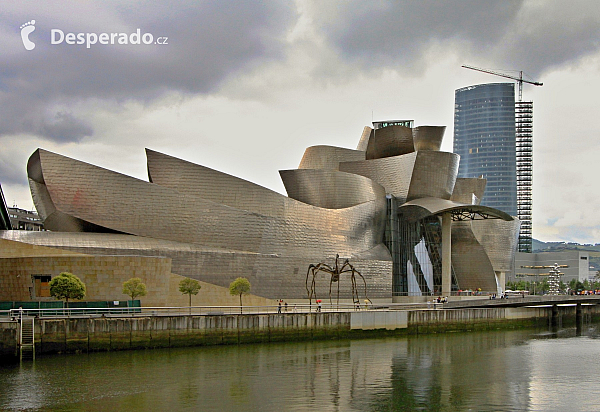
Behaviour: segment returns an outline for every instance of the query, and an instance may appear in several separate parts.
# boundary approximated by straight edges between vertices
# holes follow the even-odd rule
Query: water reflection
[[[333,342],[315,342],[102,353],[83,355],[43,357],[21,366],[5,366],[0,369],[0,410],[77,410],[94,411],[117,410],[241,410],[248,411],[315,410],[324,411],[483,410],[596,410],[594,402],[585,395],[600,390],[593,361],[600,353],[595,325],[586,325],[580,329],[431,335],[415,337]]]

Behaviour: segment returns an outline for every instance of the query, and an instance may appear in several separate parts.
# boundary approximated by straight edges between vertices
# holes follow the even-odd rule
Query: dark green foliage
[[[65,299],[67,303],[71,299],[83,299],[86,294],[86,288],[83,282],[76,276],[67,272],[62,272],[61,274],[53,278],[49,283],[51,296],[52,296],[58,299]]]

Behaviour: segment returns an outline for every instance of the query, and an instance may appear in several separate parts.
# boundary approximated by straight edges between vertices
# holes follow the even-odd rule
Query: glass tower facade
[[[501,210],[513,216],[517,216],[517,197],[515,123],[515,92],[513,83],[493,83],[465,87],[455,91],[454,138],[454,152],[461,156],[458,177],[469,178],[483,177],[488,180],[481,204]]]

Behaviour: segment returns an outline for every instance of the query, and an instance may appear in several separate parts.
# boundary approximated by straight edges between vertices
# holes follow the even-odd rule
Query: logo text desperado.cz
[[[95,33],[91,32],[85,33],[65,33],[59,29],[51,29],[51,44],[54,45],[64,43],[71,45],[78,45],[85,44],[87,49],[96,44],[111,45],[126,45],[131,44],[135,45],[144,44],[156,44],[163,45],[168,44],[168,37],[159,37],[154,40],[154,36],[150,33],[141,34],[139,27],[134,33]]]

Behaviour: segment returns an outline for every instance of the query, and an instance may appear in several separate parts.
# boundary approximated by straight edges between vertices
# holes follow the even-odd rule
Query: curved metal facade
[[[487,182],[486,179],[480,178],[457,178],[451,198],[451,200],[460,203],[475,204],[479,205],[483,196]]]
[[[452,263],[457,282],[460,288],[464,290],[474,290],[481,289],[488,292],[497,290],[496,280],[494,270],[491,262],[482,245],[478,242],[471,229],[468,222],[454,222],[452,230]]]
[[[413,140],[412,129],[404,126],[395,125],[374,130],[371,131],[366,151],[366,159],[377,159],[401,155],[410,153],[415,150]]]
[[[414,150],[417,151],[425,150],[438,151],[440,150],[446,126],[420,126],[412,129],[414,145]]]
[[[464,217],[474,213],[509,220],[513,218],[497,210],[465,202],[457,204],[449,199],[472,199],[482,192],[481,182],[475,179],[456,182],[459,155],[438,151],[444,128],[428,126],[413,129],[402,126],[389,126],[378,129],[364,128],[357,150],[328,146],[315,146],[307,148],[298,169],[279,171],[289,196],[285,196],[240,178],[147,149],[148,182],[40,149],[30,156],[27,168],[34,203],[50,232],[32,233],[0,232],[2,238],[90,254],[161,256],[171,258],[174,273],[222,286],[241,276],[249,278],[255,295],[272,298],[300,299],[306,297],[305,278],[308,265],[332,260],[336,254],[349,258],[367,280],[370,298],[389,298],[403,294],[428,295],[440,289],[440,226],[437,215],[448,212]],[[495,282],[494,271],[505,267],[508,237],[512,236],[513,224],[488,223],[503,234],[493,238],[484,236],[484,225],[457,224],[452,232],[455,287],[490,287]],[[349,286],[340,296],[352,298]]]
[[[471,222],[471,229],[478,241],[485,250],[495,271],[500,272],[508,272],[512,270],[514,254],[509,252],[517,249],[520,225],[521,222],[516,218],[511,221],[501,220],[479,220]]]
[[[452,153],[429,151],[421,151],[399,156],[353,162],[343,162],[339,164],[340,171],[361,175],[369,178],[382,185],[388,193],[399,199],[401,203],[414,199],[425,197],[437,197],[449,200],[453,190],[459,163],[459,156]]]
[[[361,151],[331,146],[318,146],[313,146],[306,149],[298,169],[315,169],[336,170],[340,170],[339,167],[340,162],[364,160],[365,158],[365,152]]]
[[[284,217],[285,201],[285,196],[266,188],[237,177],[151,150],[146,148],[147,164],[149,181],[163,187],[172,189],[191,197],[202,199],[272,217]]]
[[[329,170],[309,169],[297,169],[295,170],[283,170],[279,172],[289,197],[314,206],[331,209],[342,209],[378,199],[384,199],[386,194],[384,188],[370,179],[358,175]]]

